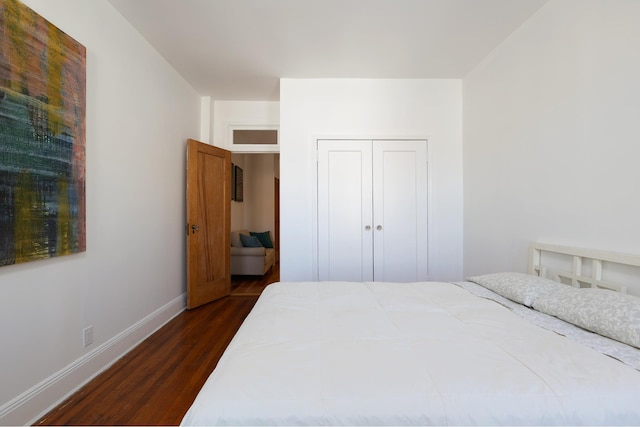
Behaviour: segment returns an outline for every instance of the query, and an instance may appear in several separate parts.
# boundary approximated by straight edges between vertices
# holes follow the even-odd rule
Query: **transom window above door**
[[[279,152],[279,130],[277,125],[258,125],[236,124],[228,124],[228,130],[227,134],[230,150],[234,152]]]

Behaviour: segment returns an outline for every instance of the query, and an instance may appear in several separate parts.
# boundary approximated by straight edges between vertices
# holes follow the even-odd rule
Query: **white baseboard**
[[[149,336],[176,316],[185,310],[185,293],[165,305],[64,368],[7,403],[0,408],[0,425],[31,425],[60,403],[114,363]]]

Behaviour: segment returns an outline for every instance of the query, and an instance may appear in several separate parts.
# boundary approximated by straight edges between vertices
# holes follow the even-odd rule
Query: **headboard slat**
[[[546,277],[549,271],[547,267],[542,265],[542,252],[547,252],[569,256],[573,256],[571,272],[564,271],[554,272],[557,281],[568,281],[572,286],[579,287],[584,285],[595,288],[600,288],[612,290],[623,293],[627,292],[626,286],[602,280],[602,276],[603,262],[607,262],[634,267],[640,267],[640,256],[579,248],[574,248],[566,246],[535,242],[530,245],[529,270],[530,274]],[[585,260],[591,260],[591,276],[583,275],[583,269]]]

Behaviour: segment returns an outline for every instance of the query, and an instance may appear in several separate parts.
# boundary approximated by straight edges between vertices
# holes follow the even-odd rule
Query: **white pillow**
[[[533,306],[536,310],[554,316],[588,330],[633,346],[640,348],[640,298],[608,290],[591,288],[578,289],[568,288],[566,292],[550,295],[542,296],[535,301]]]
[[[468,277],[466,280],[476,283],[486,288],[491,290],[504,297],[529,307],[531,307],[538,297],[560,291],[569,286],[541,277],[521,273],[509,272],[503,272],[471,277]]]

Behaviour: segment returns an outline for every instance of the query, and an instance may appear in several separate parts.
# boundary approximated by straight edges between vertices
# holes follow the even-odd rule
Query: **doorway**
[[[257,232],[269,231],[276,251],[276,264],[279,260],[279,231],[280,227],[279,210],[279,185],[280,157],[279,153],[240,153],[236,152],[231,155],[232,164],[242,170],[243,187],[242,192],[242,201],[231,200],[231,230],[247,230]]]

